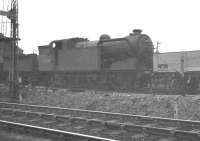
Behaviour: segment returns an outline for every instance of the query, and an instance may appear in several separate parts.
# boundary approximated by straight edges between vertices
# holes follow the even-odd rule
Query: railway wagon
[[[22,54],[17,57],[17,68],[19,78],[21,78],[20,83],[24,84],[24,85],[32,83],[34,83],[36,80],[37,75],[38,71],[38,67],[37,54]],[[8,82],[9,78],[10,62],[10,58],[8,57],[4,57],[3,64],[3,71],[2,69],[3,75],[2,79],[4,82]]]
[[[154,55],[154,72],[155,76],[154,79],[153,88],[165,90],[173,89],[175,91],[180,91],[182,90],[192,92],[199,92],[200,90],[200,50],[195,50],[197,51],[188,51],[176,52],[156,53]]]
[[[122,38],[115,38],[111,39],[109,35],[101,35],[99,40],[95,41],[90,41],[84,38],[75,38],[59,40],[52,41],[49,45],[43,46],[39,46],[39,56],[38,56],[40,76],[37,78],[40,78],[39,82],[46,85],[50,85],[62,87],[79,88],[101,89],[108,90],[106,89],[117,90],[129,90],[138,89],[149,86],[151,74],[153,69],[153,45],[151,40],[149,36],[141,33],[141,30],[134,30],[131,34]]]

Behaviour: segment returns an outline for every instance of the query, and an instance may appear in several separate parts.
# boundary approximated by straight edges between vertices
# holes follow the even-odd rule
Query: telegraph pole
[[[12,0],[11,3],[11,11],[12,15],[10,19],[11,19],[11,36],[12,40],[11,53],[11,70],[10,77],[11,75],[10,89],[12,97],[12,101],[17,102],[19,101],[18,88],[17,89],[18,85],[18,81],[17,66],[16,68],[17,64],[17,60],[18,48],[18,0]]]
[[[9,79],[10,97],[12,102],[17,102],[19,101],[18,88],[18,80],[17,67],[17,63],[18,45],[18,39],[19,41],[18,32],[18,0],[11,0],[11,9],[8,11],[0,11],[0,15],[5,16],[7,16],[8,20],[9,18],[11,22],[11,28],[10,39],[11,45],[9,61],[10,59]]]

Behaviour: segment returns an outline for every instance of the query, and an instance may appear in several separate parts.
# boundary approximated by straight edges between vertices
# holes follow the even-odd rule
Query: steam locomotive
[[[85,38],[74,38],[51,41],[48,45],[40,46],[38,47],[39,55],[33,54],[26,55],[22,53],[19,55],[18,60],[17,69],[19,73],[19,78],[21,78],[21,83],[25,85],[27,84],[40,85],[50,87],[77,88],[123,91],[139,91],[150,90],[180,92],[186,90],[184,89],[196,90],[200,88],[200,80],[195,79],[200,77],[196,72],[194,76],[193,71],[185,72],[184,77],[181,73],[174,71],[170,71],[170,68],[174,68],[178,60],[182,61],[184,59],[183,55],[176,55],[160,54],[154,53],[153,43],[148,35],[142,33],[142,30],[136,29],[127,36],[120,38],[110,38],[110,36],[105,34],[100,36],[99,40],[95,41],[90,41]],[[8,82],[9,74],[9,52],[7,56],[5,52],[1,53],[2,48],[0,51],[0,83]],[[183,69],[185,65],[176,65],[178,70],[179,66]],[[7,44],[0,42],[0,47]],[[192,56],[194,61],[194,56],[199,56],[193,53],[195,55],[187,55]],[[184,85],[190,81],[191,82],[188,86]],[[184,54],[186,61],[189,58]],[[189,64],[190,69],[192,63]],[[189,60],[184,62],[190,62]],[[194,84],[196,84],[194,89]]]
[[[145,87],[149,87],[150,79],[153,69],[153,45],[151,40],[148,35],[142,34],[142,30],[136,29],[129,35],[122,38],[117,38],[111,39],[109,35],[101,35],[98,41],[90,41],[84,38],[73,38],[69,39],[59,40],[52,41],[49,45],[43,46],[39,46],[39,54],[38,58],[39,64],[39,74],[40,72],[38,83],[43,83],[44,85],[47,81],[49,86],[50,85],[62,87],[78,88],[83,88],[119,90],[131,90],[140,89]]]

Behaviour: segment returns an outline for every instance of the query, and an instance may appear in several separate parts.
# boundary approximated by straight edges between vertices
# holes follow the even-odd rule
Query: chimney
[[[134,29],[133,32],[135,34],[141,34],[142,32],[142,30],[140,29]]]

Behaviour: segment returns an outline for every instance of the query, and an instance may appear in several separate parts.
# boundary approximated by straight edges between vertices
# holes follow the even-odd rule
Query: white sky
[[[33,49],[37,50],[37,46],[48,44],[51,40],[75,37],[85,37],[91,40],[97,40],[101,34],[108,34],[113,38],[127,36],[133,29],[138,28],[142,29],[144,33],[148,34],[152,38],[153,42],[159,41],[161,42],[160,49],[161,52],[189,50],[200,50],[200,0],[19,0],[19,21],[20,25],[19,33],[21,40],[19,44],[25,51],[25,53],[29,53],[33,52]]]

